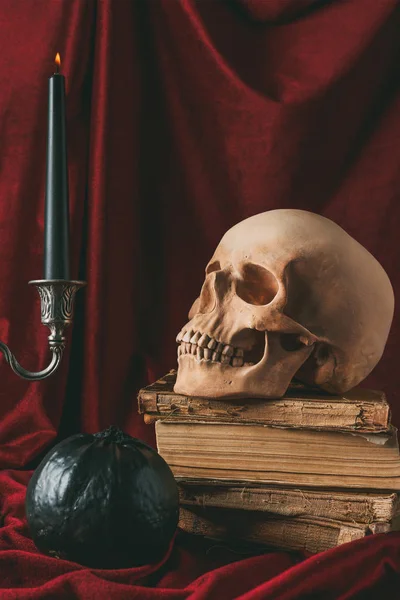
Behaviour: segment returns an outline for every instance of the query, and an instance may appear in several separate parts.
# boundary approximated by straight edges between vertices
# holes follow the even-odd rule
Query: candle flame
[[[59,53],[57,52],[55,59],[55,64],[56,62],[57,67],[60,67],[61,63],[61,58]]]

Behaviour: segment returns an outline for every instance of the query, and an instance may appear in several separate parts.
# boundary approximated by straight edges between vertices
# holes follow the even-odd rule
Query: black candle
[[[56,60],[56,72],[49,78],[48,101],[48,123],[45,213],[44,262],[44,279],[64,279],[69,280],[69,218],[68,181],[65,114],[65,77],[59,73],[60,57],[57,53]]]

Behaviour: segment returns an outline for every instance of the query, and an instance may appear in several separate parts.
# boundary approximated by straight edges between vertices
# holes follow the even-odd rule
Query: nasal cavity
[[[242,266],[241,273],[241,278],[237,280],[236,289],[237,295],[248,304],[261,306],[269,304],[277,295],[279,288],[279,283],[273,274],[267,269],[259,265],[252,263],[246,263]]]

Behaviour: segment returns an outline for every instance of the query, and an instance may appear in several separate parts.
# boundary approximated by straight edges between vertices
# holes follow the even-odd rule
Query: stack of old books
[[[375,533],[387,532],[396,528],[399,520],[400,460],[396,429],[390,425],[390,408],[383,393],[357,388],[342,396],[334,396],[293,382],[283,399],[216,400],[179,395],[172,392],[177,372],[171,371],[166,377],[139,391],[139,411],[148,423],[156,421],[156,434],[158,450],[170,466],[179,485],[181,505],[180,527],[189,532],[221,540],[255,542],[268,546],[317,552]]]

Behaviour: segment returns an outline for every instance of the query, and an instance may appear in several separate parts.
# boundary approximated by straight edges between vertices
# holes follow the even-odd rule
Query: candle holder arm
[[[62,347],[52,349],[53,355],[50,364],[43,370],[36,372],[32,372],[25,369],[21,366],[6,344],[0,341],[0,350],[4,355],[7,362],[13,371],[22,378],[32,381],[41,380],[52,374],[58,367],[61,361],[63,351]]]
[[[43,370],[36,372],[32,372],[25,369],[21,366],[6,344],[0,341],[0,350],[4,355],[7,362],[15,373],[23,378],[31,381],[44,379],[56,371],[61,361],[65,345],[64,328],[72,323],[75,295],[78,289],[86,285],[87,282],[71,280],[58,280],[33,280],[28,283],[35,285],[40,296],[41,304],[41,323],[50,328],[49,345],[52,355],[52,359],[49,365]]]

